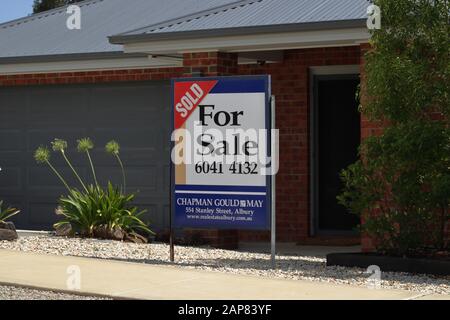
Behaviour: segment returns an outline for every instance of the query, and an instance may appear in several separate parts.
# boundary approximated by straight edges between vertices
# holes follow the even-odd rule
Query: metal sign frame
[[[267,141],[267,158],[271,157],[276,149],[275,142],[271,134],[271,129],[275,129],[275,97],[271,95],[271,78],[267,75],[261,76],[238,76],[216,77],[197,77],[177,79],[172,79],[171,84],[172,88],[171,101],[170,105],[171,109],[171,135],[175,129],[175,113],[174,108],[175,96],[175,83],[180,82],[207,81],[214,81],[253,80],[265,80],[266,85],[265,92],[265,128],[268,132]],[[271,230],[271,256],[272,266],[275,267],[276,241],[276,231],[275,198],[276,194],[274,173],[266,176],[266,196],[267,200],[266,215],[266,228],[236,228],[236,230]],[[175,167],[170,158],[170,211],[169,215],[170,233],[170,261],[174,262],[175,258],[174,241],[174,221],[175,209],[174,196],[176,184],[175,183]],[[197,229],[235,230],[233,228],[227,227],[208,225],[203,226]],[[175,142],[170,139],[171,145],[171,151],[175,147]],[[194,230],[197,227],[188,226],[186,227]],[[274,160],[272,159],[272,166],[271,170],[273,170]]]

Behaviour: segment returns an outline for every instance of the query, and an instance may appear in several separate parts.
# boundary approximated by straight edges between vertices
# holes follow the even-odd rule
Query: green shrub
[[[17,209],[8,207],[9,208],[3,208],[3,201],[0,201],[0,222],[4,222],[3,223],[7,222],[7,220],[16,215],[21,212],[18,210]]]
[[[130,207],[129,204],[134,200],[135,196],[134,194],[129,195],[125,195],[116,187],[109,183],[105,193],[105,201],[100,202],[101,206],[100,210],[101,214],[101,224],[107,226],[108,230],[115,230],[117,227],[127,232],[131,233],[137,231],[148,233],[153,233],[139,218],[147,211],[143,210],[139,211],[138,207]]]
[[[112,184],[108,183],[106,190],[100,187],[92,185],[88,186],[88,192],[83,192],[73,189],[67,197],[62,197],[59,202],[58,213],[65,218],[55,225],[56,228],[68,224],[77,232],[86,237],[94,237],[101,228],[105,233],[102,237],[109,238],[113,238],[112,234],[116,230],[121,230],[127,233],[132,233],[138,231],[151,234],[152,232],[140,218],[146,211],[138,211],[137,207],[129,206],[134,199],[134,195],[125,195],[120,192],[118,188],[114,188]]]
[[[77,151],[86,154],[95,184],[91,185],[85,183],[71,163],[65,151],[67,147],[67,142],[57,138],[51,143],[54,151],[60,153],[82,187],[81,189],[70,187],[64,178],[52,164],[50,160],[50,150],[46,147],[39,147],[35,153],[35,158],[38,163],[47,164],[68,189],[68,195],[60,197],[57,214],[64,218],[53,226],[58,228],[69,225],[73,231],[84,237],[95,237],[115,239],[123,239],[120,235],[140,233],[149,234],[154,234],[140,218],[146,211],[130,205],[135,198],[135,194],[125,194],[125,177],[124,168],[119,155],[120,145],[114,141],[107,143],[106,152],[113,154],[121,166],[124,184],[121,188],[113,186],[112,182],[108,182],[106,189],[99,185],[90,152],[95,147],[91,139],[86,138],[78,140]]]
[[[115,140],[111,140],[113,141],[108,142],[105,147],[106,152],[114,156],[118,163],[121,168],[123,181],[123,192],[126,192],[126,177],[124,167],[119,154],[120,154],[120,146]]]
[[[450,26],[449,22],[450,2],[446,0],[425,1],[419,0],[374,0],[381,10],[382,22],[381,29],[371,31],[371,48],[365,57],[365,79],[361,87],[361,111],[367,119],[386,125],[381,137],[371,137],[363,141],[360,149],[361,159],[341,173],[345,187],[338,200],[352,212],[362,216],[362,231],[372,238],[378,252],[399,255],[423,254],[423,250],[432,251],[448,249],[445,239],[445,226],[449,218],[450,186],[450,138],[449,127],[450,105]]]
[[[363,221],[362,230],[373,239],[378,251],[390,254],[411,255],[429,246],[439,249],[445,249],[445,225],[449,218],[450,192],[450,129],[439,122],[426,122],[419,120],[387,128],[382,136],[368,138],[363,145],[361,151],[363,159],[352,165],[341,173],[345,186],[343,193],[338,198],[339,202],[349,208],[351,212],[362,215]]]
[[[450,1],[446,0],[374,0],[375,4],[381,8],[382,22],[381,29],[372,31],[371,44],[373,48],[365,57],[366,81],[363,92],[370,98],[363,103],[362,108],[365,115],[375,120],[388,120],[393,123],[399,123],[430,115],[431,112],[440,112],[448,118],[450,114],[450,45],[450,25],[449,21]]]

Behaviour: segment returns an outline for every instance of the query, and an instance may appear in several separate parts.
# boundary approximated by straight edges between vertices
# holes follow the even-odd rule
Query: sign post
[[[173,227],[184,228],[240,230],[272,230],[271,241],[272,264],[275,258],[275,213],[274,166],[275,143],[270,129],[274,127],[275,100],[270,97],[270,76],[245,76],[238,77],[194,78],[173,80],[173,104],[172,109],[174,130],[172,134],[173,143],[171,177],[171,262],[174,258],[173,243]]]
[[[271,168],[272,172],[271,195],[271,260],[272,268],[275,269],[276,267],[276,186],[275,171],[278,166],[276,162],[278,158],[273,155],[277,154],[277,138],[274,133],[276,131],[272,130],[271,133]],[[274,129],[276,128],[276,103],[275,96],[271,96],[271,128]]]
[[[170,206],[169,225],[169,236],[170,256],[170,262],[174,263],[175,259],[174,239],[173,221],[172,204],[172,197],[173,199],[172,190],[170,193]],[[172,181],[173,171],[171,166],[170,169],[170,181]]]

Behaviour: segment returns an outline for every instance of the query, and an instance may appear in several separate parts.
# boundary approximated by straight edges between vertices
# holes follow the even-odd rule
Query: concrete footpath
[[[22,286],[91,295],[99,295],[125,299],[194,300],[272,300],[286,299],[290,300],[335,299],[339,300],[348,299],[368,300],[419,299],[450,299],[450,296],[425,296],[405,291],[395,290],[371,290],[365,288],[314,282],[272,279],[250,276],[236,275],[167,266],[159,266],[84,258],[42,255],[12,251],[0,250],[0,284]],[[77,285],[76,275],[79,270],[81,290],[73,290],[68,285]]]

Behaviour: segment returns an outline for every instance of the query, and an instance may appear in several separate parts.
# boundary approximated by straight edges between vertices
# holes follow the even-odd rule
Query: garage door
[[[121,172],[113,158],[105,154],[104,145],[113,138],[121,144],[121,156],[126,167],[128,190],[137,192],[136,204],[148,210],[146,219],[150,220],[154,228],[160,229],[168,225],[169,200],[170,118],[169,106],[170,102],[170,86],[168,82],[152,82],[147,83],[59,86],[48,86],[0,88],[0,168],[0,199],[23,210],[15,221],[20,229],[49,230],[56,219],[55,212],[58,196],[66,192],[64,188],[48,167],[37,165],[33,158],[34,150],[41,145],[48,145],[55,137],[69,141],[69,156],[84,179],[92,180],[85,156],[76,153],[76,139],[89,136],[97,146],[92,155],[99,181],[105,183],[110,180],[121,184]],[[73,185],[77,185],[75,180],[59,155],[52,153],[52,162]]]

